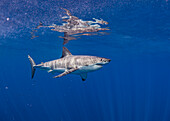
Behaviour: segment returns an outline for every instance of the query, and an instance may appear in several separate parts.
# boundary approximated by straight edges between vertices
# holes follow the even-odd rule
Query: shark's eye
[[[102,59],[101,60],[102,62]]]

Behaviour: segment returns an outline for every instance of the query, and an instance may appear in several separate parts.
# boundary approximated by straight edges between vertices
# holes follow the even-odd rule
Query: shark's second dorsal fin
[[[62,55],[61,58],[72,55],[70,51],[65,47],[63,47]]]

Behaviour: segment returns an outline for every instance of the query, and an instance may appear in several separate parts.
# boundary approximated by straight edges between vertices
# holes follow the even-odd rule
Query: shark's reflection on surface
[[[108,22],[103,20],[104,19],[97,19],[93,18],[94,21],[85,21],[77,17],[72,15],[68,9],[62,8],[62,9],[66,11],[67,16],[63,16],[62,19],[65,23],[64,23],[61,25],[59,25],[53,24],[49,26],[44,26],[41,21],[40,24],[35,28],[38,29],[42,27],[46,27],[49,28],[53,31],[61,32],[65,34],[64,35],[63,37],[59,36],[59,37],[64,39],[63,45],[67,44],[70,40],[75,40],[79,38],[79,37],[83,35],[85,36],[100,35],[104,35],[108,33],[104,32],[98,32],[101,31],[109,30],[109,28],[102,28],[101,25],[108,25]]]

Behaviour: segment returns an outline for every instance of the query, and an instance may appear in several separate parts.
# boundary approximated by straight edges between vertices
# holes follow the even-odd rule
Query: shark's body
[[[59,77],[72,73],[72,74],[76,74],[80,75],[83,81],[85,81],[87,77],[87,73],[90,72],[100,69],[105,64],[109,63],[110,61],[110,59],[103,58],[94,56],[80,56],[82,55],[75,56],[70,53],[67,48],[63,47],[63,50],[62,57],[59,59],[47,62],[36,65],[32,58],[29,55],[28,57],[30,61],[32,68],[32,78],[33,78],[35,71],[35,69],[39,68],[40,69],[46,70],[50,73],[61,73],[60,75],[53,77],[55,78]]]

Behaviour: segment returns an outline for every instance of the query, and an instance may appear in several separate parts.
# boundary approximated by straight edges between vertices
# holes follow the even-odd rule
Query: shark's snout
[[[106,59],[105,61],[106,63],[105,64],[109,63],[111,60],[112,59]]]
[[[108,62],[112,61],[110,60],[112,59],[107,59]]]
[[[97,64],[98,65],[103,65],[108,64],[111,60],[112,59],[103,58],[99,58],[99,60]]]
[[[109,63],[111,60],[112,59],[103,58],[102,61],[105,62]]]

